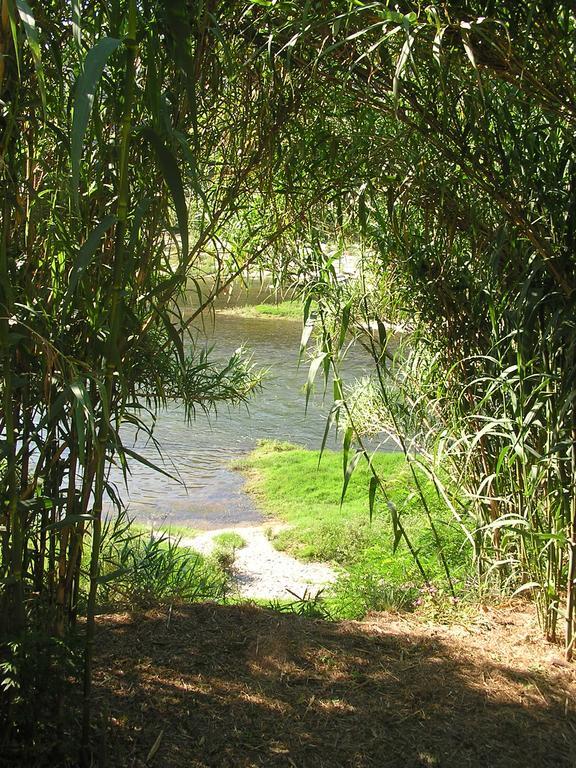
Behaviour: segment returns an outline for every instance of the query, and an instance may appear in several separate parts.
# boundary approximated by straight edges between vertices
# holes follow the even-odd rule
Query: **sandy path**
[[[238,596],[250,598],[287,598],[294,597],[290,592],[302,598],[307,590],[312,595],[337,578],[334,570],[325,564],[317,563],[305,563],[285,553],[277,551],[266,536],[266,532],[271,526],[232,527],[207,531],[195,537],[182,539],[180,543],[204,554],[210,554],[215,545],[214,537],[223,532],[238,532],[246,542],[246,546],[236,551],[236,557],[232,571]]]

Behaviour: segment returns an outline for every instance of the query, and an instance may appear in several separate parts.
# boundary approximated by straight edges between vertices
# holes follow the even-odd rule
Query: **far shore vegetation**
[[[217,309],[218,314],[228,315],[252,318],[278,318],[294,320],[302,320],[303,314],[303,307],[301,302],[284,300],[278,303],[263,303],[255,305],[247,305],[239,307],[222,307]]]

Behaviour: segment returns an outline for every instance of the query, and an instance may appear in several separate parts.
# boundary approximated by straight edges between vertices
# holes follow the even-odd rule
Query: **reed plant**
[[[54,0],[42,6],[22,0],[0,1],[0,637],[3,665],[10,665],[11,647],[37,632],[64,644],[83,613],[83,689],[82,764],[90,765],[91,671],[98,600],[112,576],[102,559],[104,508],[122,509],[122,493],[109,481],[111,466],[119,466],[127,477],[132,461],[146,461],[124,442],[123,425],[130,425],[152,437],[155,415],[171,399],[182,401],[191,420],[196,409],[213,410],[220,403],[244,403],[262,380],[242,351],[221,365],[196,340],[195,324],[218,293],[260,257],[273,250],[280,234],[291,228],[296,214],[279,218],[265,215],[272,136],[280,139],[290,108],[280,110],[265,68],[238,66],[235,77],[231,70],[233,43],[227,43],[229,18],[218,16],[210,4],[198,3],[188,10],[166,1],[140,4],[132,0],[87,4]],[[176,550],[150,543],[131,573],[147,578],[157,565],[178,580],[191,570]],[[25,702],[35,695],[24,674],[18,686],[7,683],[2,734],[7,744],[20,736],[12,715],[16,694]],[[192,283],[200,308],[185,315],[178,302]],[[215,278],[204,285],[202,269],[208,253],[215,257]],[[82,598],[88,568],[87,600]]]
[[[482,579],[497,577],[504,588],[535,596],[545,633],[553,639],[559,616],[565,617],[567,656],[572,656],[576,629],[576,500],[574,311],[575,163],[573,132],[576,113],[576,85],[573,68],[575,16],[571,3],[502,2],[418,3],[308,3],[299,16],[290,3],[277,2],[259,9],[260,49],[290,71],[293,79],[308,78],[306,123],[298,149],[302,156],[307,137],[314,149],[307,162],[295,153],[292,175],[303,186],[331,176],[335,194],[306,219],[297,277],[307,309],[315,302],[317,324],[322,325],[317,354],[311,364],[309,387],[318,372],[334,371],[335,421],[344,422],[344,488],[355,465],[362,457],[370,461],[346,396],[338,364],[353,332],[372,356],[382,422],[415,464],[427,470],[467,536]],[[325,243],[331,237],[343,244],[352,238],[366,245],[355,270],[362,276],[355,286],[345,284]],[[412,330],[411,349],[389,366],[395,347],[389,328],[399,322]],[[375,473],[368,493],[372,500],[383,484]]]

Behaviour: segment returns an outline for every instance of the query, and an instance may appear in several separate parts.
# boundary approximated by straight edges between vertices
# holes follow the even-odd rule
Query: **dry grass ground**
[[[576,766],[576,665],[563,663],[560,649],[543,643],[531,612],[521,603],[499,609],[488,609],[462,624],[443,625],[419,615],[376,614],[365,621],[333,623],[310,620],[248,606],[195,605],[174,610],[171,616],[157,611],[139,615],[113,615],[102,618],[99,634],[96,681],[99,709],[110,725],[105,747],[107,765],[121,768],[151,766],[171,768],[242,768],[282,766],[289,768],[343,768],[441,766],[448,768],[557,768]]]

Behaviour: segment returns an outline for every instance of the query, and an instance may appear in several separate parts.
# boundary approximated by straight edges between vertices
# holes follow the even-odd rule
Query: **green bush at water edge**
[[[181,538],[172,534],[143,528],[121,516],[107,526],[102,551],[103,576],[99,592],[99,601],[101,605],[114,607],[120,605],[131,608],[144,608],[160,604],[224,598],[227,592],[229,576],[219,564],[216,558],[204,556],[187,547],[181,546]]]

